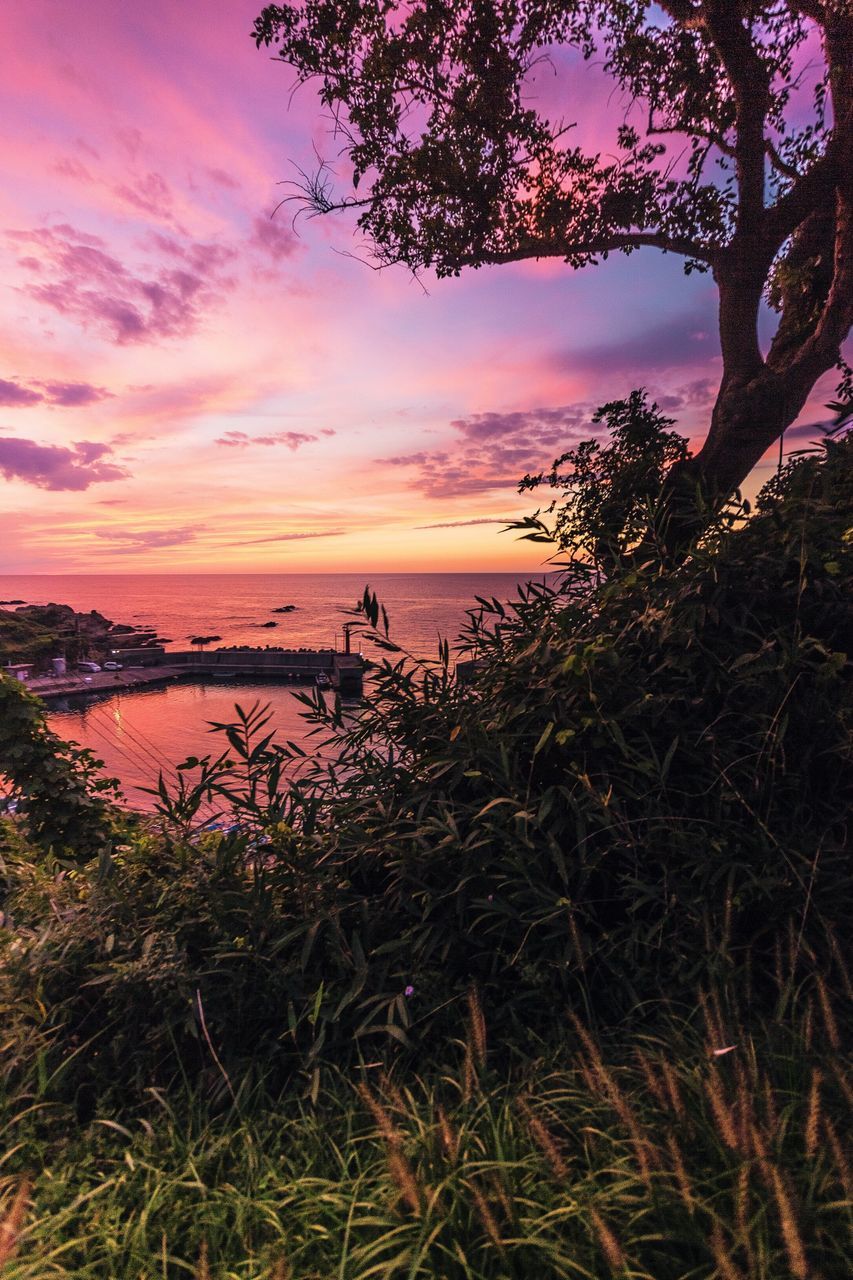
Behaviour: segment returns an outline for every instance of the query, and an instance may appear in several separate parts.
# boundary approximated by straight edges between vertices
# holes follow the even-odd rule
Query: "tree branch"
[[[739,15],[737,7],[728,0],[705,0],[706,30],[720,58],[733,91],[736,105],[736,139],[735,148],[738,185],[738,232],[749,234],[757,230],[764,212],[765,145],[764,126],[770,98],[767,72]]]
[[[701,11],[694,7],[692,0],[660,0],[660,7],[675,21],[684,26],[691,26],[702,20]]]
[[[689,137],[693,136],[704,139],[718,148],[723,154],[736,158],[736,148],[717,132],[712,130],[704,130],[692,124],[688,125],[655,125],[650,116],[649,123],[646,130],[647,134],[652,135],[675,133]]]
[[[822,26],[826,19],[825,7],[822,0],[796,0],[794,7],[798,10],[805,16],[810,18]]]
[[[798,180],[801,176],[800,172],[795,166],[788,163],[782,158],[774,144],[770,139],[765,139],[765,146],[767,154],[777,171],[794,180]]]
[[[799,175],[794,185],[765,212],[765,229],[769,241],[777,250],[806,218],[832,197],[836,177],[835,148],[831,142],[825,153],[803,174]]]
[[[476,261],[498,264],[536,258],[569,257],[601,254],[627,249],[651,247],[701,261],[713,266],[719,255],[719,251],[687,237],[670,236],[660,232],[615,232],[608,235],[594,236],[586,240],[555,242],[541,242],[531,241],[511,250],[490,252],[486,251],[463,261],[458,265],[469,265]]]

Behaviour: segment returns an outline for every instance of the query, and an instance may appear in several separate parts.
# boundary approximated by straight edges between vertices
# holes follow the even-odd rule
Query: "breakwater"
[[[174,651],[152,650],[150,655],[118,671],[104,671],[93,673],[76,672],[58,676],[41,676],[27,682],[27,687],[47,701],[79,693],[127,690],[188,676],[204,679],[223,677],[254,677],[266,680],[315,680],[321,673],[327,676],[333,689],[345,696],[358,696],[362,693],[364,663],[361,655],[328,650],[241,648],[209,651]]]

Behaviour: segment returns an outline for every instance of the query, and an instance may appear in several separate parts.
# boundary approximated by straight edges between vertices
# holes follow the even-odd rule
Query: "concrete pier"
[[[156,651],[145,665],[125,666],[121,671],[81,672],[40,676],[26,681],[26,687],[45,700],[90,692],[114,692],[148,686],[187,676],[203,679],[246,676],[271,680],[315,680],[321,672],[328,676],[334,690],[344,696],[360,696],[363,690],[364,663],[361,655],[330,650],[277,650],[240,648],[208,651]]]

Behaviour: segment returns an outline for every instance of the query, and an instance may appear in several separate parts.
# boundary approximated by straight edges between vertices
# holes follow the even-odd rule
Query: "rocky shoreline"
[[[122,652],[156,647],[162,642],[154,629],[114,622],[96,610],[83,612],[61,603],[33,604],[16,601],[6,601],[0,607],[0,666],[5,667],[15,664],[32,668],[33,675],[50,670],[53,659],[64,658],[69,665],[85,660],[101,663],[110,659],[121,661]]]

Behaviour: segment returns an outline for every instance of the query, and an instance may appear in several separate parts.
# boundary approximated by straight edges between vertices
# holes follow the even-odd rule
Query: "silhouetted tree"
[[[851,376],[841,360],[841,346],[853,322],[853,5],[850,0],[608,0],[296,0],[266,7],[255,23],[254,38],[296,69],[298,82],[319,78],[321,100],[333,113],[336,137],[352,167],[352,191],[337,195],[328,165],[305,177],[298,194],[315,214],[353,209],[379,264],[401,263],[447,276],[469,267],[541,258],[560,258],[574,269],[647,246],[684,257],[686,271],[711,270],[718,287],[723,376],[702,450],[675,470],[717,502],[734,490],[800,412],[817,379],[837,365],[843,372],[841,399],[849,399]],[[536,69],[550,60],[558,70],[567,106],[583,92],[581,60],[597,57],[636,107],[603,154],[590,154],[573,144],[572,127],[537,110],[530,89]],[[758,322],[763,298],[779,315],[778,327],[766,353],[759,345]],[[673,134],[686,140],[686,158],[675,164],[664,143]]]

